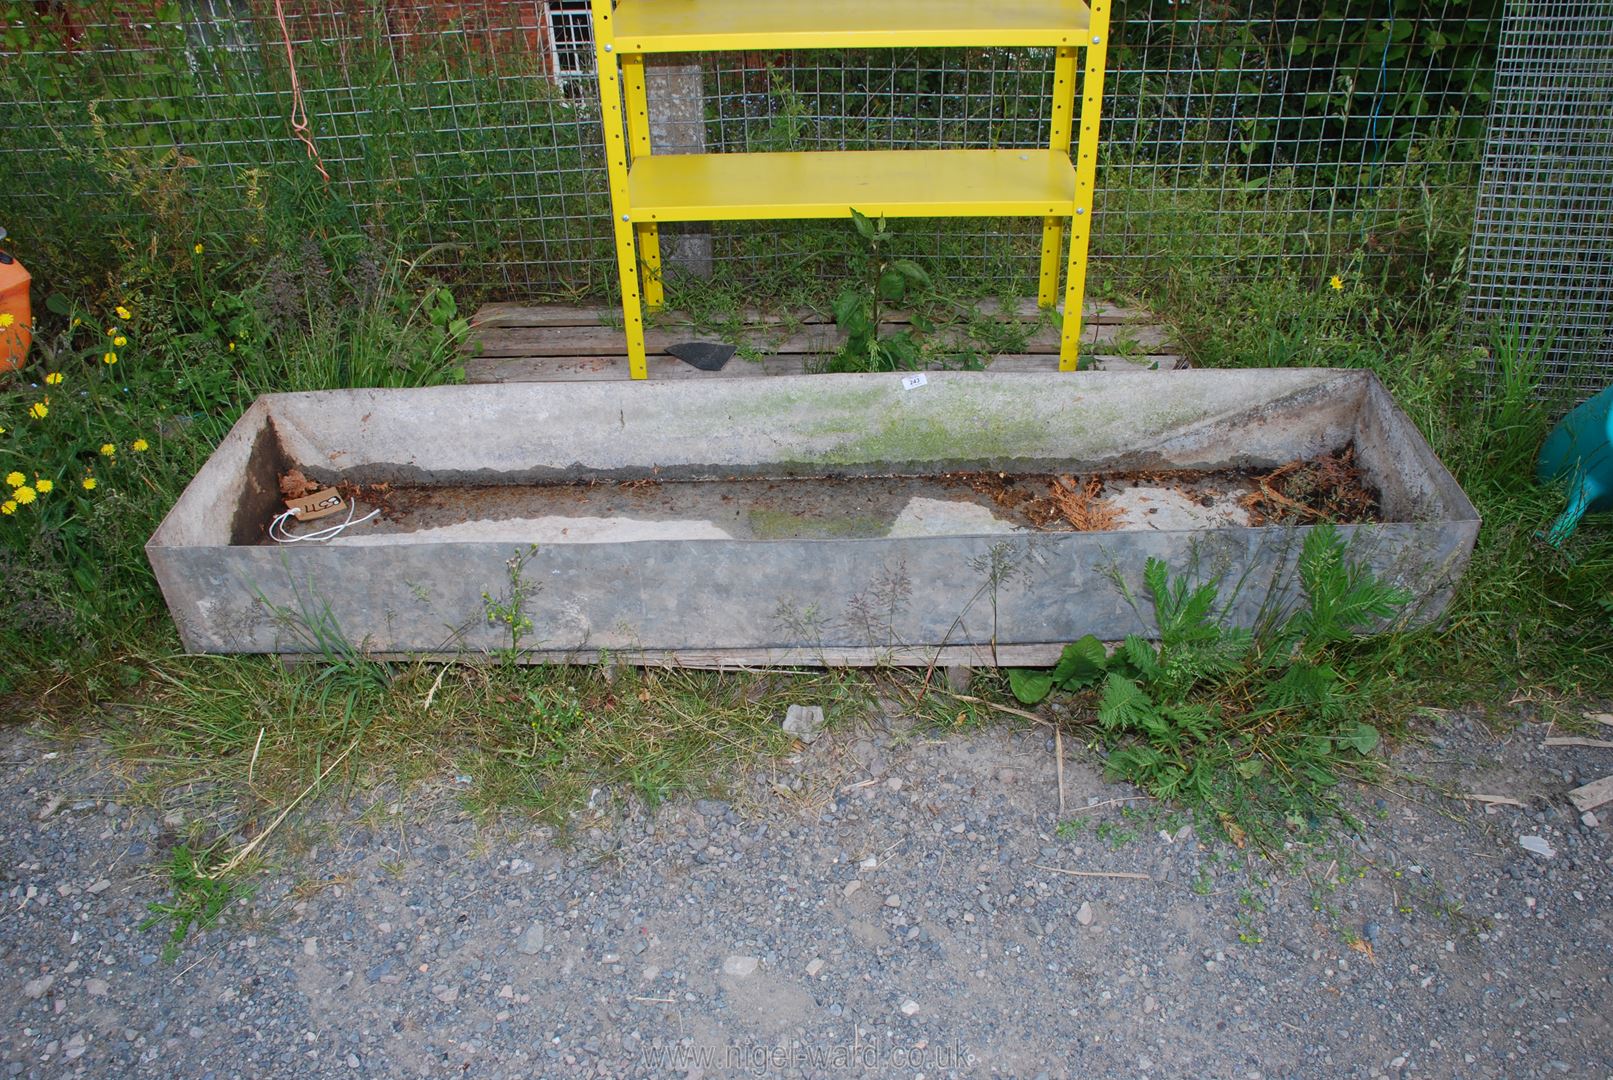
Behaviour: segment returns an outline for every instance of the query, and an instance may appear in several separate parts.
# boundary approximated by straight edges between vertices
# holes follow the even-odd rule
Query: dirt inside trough
[[[1150,486],[1180,492],[1211,508],[1228,492],[1243,490],[1237,502],[1248,513],[1248,525],[1378,522],[1380,497],[1359,468],[1353,443],[1339,451],[1289,462],[1273,470],[1171,471],[1051,475],[1013,475],[1002,473],[958,473],[947,476],[989,496],[997,506],[1022,514],[1027,525],[1043,531],[1100,531],[1122,527],[1127,516],[1113,497],[1123,490]]]
[[[645,539],[826,539],[1044,531],[1162,530],[1379,520],[1379,497],[1357,465],[1353,445],[1342,450],[1264,470],[1172,471],[1080,474],[965,472],[923,476],[769,478],[733,478],[693,481],[639,480],[466,487],[339,484],[338,489],[364,513],[379,509],[378,516],[339,535],[335,543],[395,543],[413,540],[526,540],[555,543]],[[303,477],[289,474],[281,479],[296,488]]]

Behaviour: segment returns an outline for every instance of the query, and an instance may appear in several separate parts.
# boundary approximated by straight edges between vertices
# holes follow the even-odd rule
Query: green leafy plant
[[[431,286],[425,293],[420,302],[420,306],[428,326],[432,328],[436,342],[446,352],[458,347],[468,335],[470,327],[469,319],[460,315],[457,302],[451,290],[442,286]]]
[[[249,898],[255,890],[255,886],[228,874],[216,877],[207,876],[209,871],[219,860],[218,844],[198,851],[185,844],[178,844],[164,868],[169,877],[172,899],[147,904],[149,916],[139,924],[140,931],[147,931],[167,923],[169,928],[169,939],[164,948],[164,959],[172,963],[192,929],[207,930],[216,924],[229,905],[235,900]]]
[[[1219,582],[1193,583],[1170,575],[1163,561],[1149,559],[1143,579],[1159,630],[1158,642],[1132,634],[1111,654],[1092,636],[1068,646],[1058,665],[1047,671],[1010,670],[1009,685],[1020,701],[1035,704],[1055,690],[1071,691],[1100,686],[1095,719],[1108,750],[1107,770],[1157,796],[1208,809],[1240,833],[1274,818],[1303,821],[1323,792],[1337,782],[1341,768],[1371,752],[1379,743],[1378,729],[1358,717],[1370,712],[1372,686],[1341,665],[1341,646],[1397,614],[1411,598],[1404,591],[1376,580],[1368,568],[1350,560],[1337,529],[1323,524],[1306,534],[1296,566],[1304,602],[1263,623],[1260,633],[1227,626],[1218,616]]]
[[[534,626],[526,610],[528,602],[536,595],[540,588],[539,584],[529,581],[524,574],[524,567],[538,549],[533,545],[522,551],[518,550],[506,561],[508,584],[498,597],[483,591],[483,601],[487,622],[491,625],[502,626],[509,639],[509,646],[503,651],[506,659],[514,661],[519,656],[523,639]]]
[[[872,219],[852,208],[852,219],[857,233],[867,244],[865,281],[843,289],[832,305],[836,324],[848,338],[828,367],[835,372],[913,370],[921,361],[921,348],[911,329],[880,335],[880,302],[899,303],[910,297],[916,287],[929,287],[932,283],[924,270],[911,260],[885,258],[885,248],[890,236],[885,218]],[[930,325],[915,314],[913,328],[926,332]]]
[[[1102,679],[1107,667],[1107,649],[1094,635],[1088,635],[1065,647],[1057,665],[1050,669],[1010,669],[1008,675],[1011,691],[1022,703],[1032,705],[1040,703],[1055,689],[1071,692],[1089,687]]]

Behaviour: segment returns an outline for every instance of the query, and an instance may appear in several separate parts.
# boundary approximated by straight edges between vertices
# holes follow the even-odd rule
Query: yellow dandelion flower
[[[116,327],[109,327],[106,331],[106,336],[111,337],[116,336],[120,330]]]
[[[15,322],[14,315],[9,312],[0,312],[0,329],[10,328]]]
[[[200,243],[196,243],[193,248],[193,253],[197,255],[203,254],[204,250],[204,246]]]
[[[108,442],[101,445],[98,452],[103,456],[110,457],[114,456],[117,452],[115,444]]]
[[[112,351],[108,351],[102,356],[103,363],[107,365],[112,365],[118,363],[118,358],[116,353]]]
[[[80,482],[84,490],[94,490],[97,486],[97,480],[92,476],[87,476]]]
[[[127,337],[120,335],[113,339],[113,346],[120,348],[127,345]]]
[[[50,493],[54,487],[53,481],[47,478],[41,478],[36,481],[34,486],[39,493],[43,494]]]
[[[228,345],[228,351],[232,352],[236,351],[236,344],[234,341],[230,341]]]
[[[1344,287],[1343,279],[1338,275],[1333,275],[1329,282],[1329,286],[1336,291],[1342,291]]]
[[[29,408],[29,415],[35,419],[43,419],[48,415],[49,409],[47,405],[43,402],[36,402]]]
[[[132,312],[124,306],[120,305],[115,308],[115,312],[118,318],[122,320],[127,321],[132,318]]]
[[[46,375],[44,380],[46,384],[51,386],[60,385],[64,380],[63,374],[59,372],[51,372]]]
[[[17,503],[12,500],[7,500],[0,504],[0,512],[6,515],[10,515],[14,514],[17,508]]]
[[[16,489],[13,493],[13,498],[18,505],[27,505],[33,503],[36,498],[35,490],[31,487],[24,485]]]
[[[11,471],[5,478],[6,485],[14,489],[23,486],[26,482],[26,478],[23,473],[16,471]]]
[[[131,444],[132,450],[136,452],[144,452],[149,449],[149,443],[144,438],[137,438]]]

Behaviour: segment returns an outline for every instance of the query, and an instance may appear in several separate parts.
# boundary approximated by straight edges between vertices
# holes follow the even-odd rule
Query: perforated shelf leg
[[[1076,72],[1076,49],[1060,48],[1057,52],[1053,78],[1050,149],[1068,153],[1071,141]],[[1062,254],[1063,222],[1061,217],[1051,216],[1044,219],[1042,235],[1038,297],[1039,307],[1051,308],[1059,301],[1059,274]]]
[[[1091,0],[1090,38],[1087,49],[1075,162],[1076,178],[1075,208],[1072,218],[1059,362],[1060,370],[1073,371],[1079,368],[1079,351],[1090,238],[1102,97],[1107,50],[1110,0]]]
[[[601,115],[628,355],[631,377],[636,380],[647,379],[647,372],[636,238],[628,195],[628,143],[623,120],[621,79],[612,42],[613,0],[591,0],[596,48],[596,60],[601,96]]]
[[[648,113],[647,87],[643,55],[626,55],[621,58],[624,102],[629,145],[633,159],[650,155],[652,151]],[[658,227],[655,223],[635,224],[643,282],[643,300],[649,310],[661,309],[664,301]]]

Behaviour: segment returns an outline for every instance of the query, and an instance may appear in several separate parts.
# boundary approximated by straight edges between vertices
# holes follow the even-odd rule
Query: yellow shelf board
[[[1090,9],[1079,0],[812,0],[623,0],[614,12],[612,43],[622,53],[651,53],[832,48],[1044,46],[1083,46],[1089,43]]]
[[[1010,150],[951,149],[647,156],[635,159],[630,170],[627,201],[635,223],[849,217],[852,208],[870,216],[907,217],[974,216],[1071,216],[1076,192],[1075,169],[1066,153],[1044,149]]]

